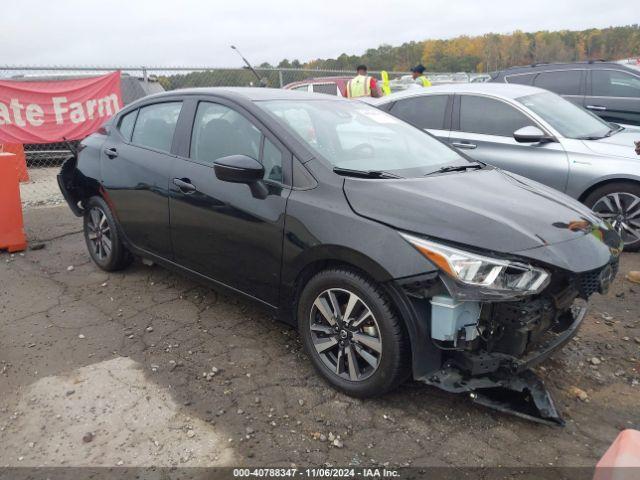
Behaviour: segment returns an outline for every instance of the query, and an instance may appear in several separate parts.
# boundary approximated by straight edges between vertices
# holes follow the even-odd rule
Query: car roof
[[[329,76],[325,77],[313,77],[291,82],[283,87],[284,89],[289,85],[297,84],[320,83],[326,82],[347,81],[353,78],[353,76]]]
[[[378,99],[367,100],[367,104],[380,105],[406,98],[439,93],[446,94],[461,94],[472,93],[490,95],[510,99],[547,91],[540,88],[516,84],[494,83],[457,83],[453,84],[447,84],[423,88],[414,88],[395,93]]]
[[[507,68],[497,72],[496,77],[502,75],[507,75],[517,73],[532,73],[549,70],[559,69],[595,69],[602,68],[622,70],[628,70],[630,66],[617,62],[613,62],[601,60],[589,60],[591,61],[571,62],[564,62],[542,63],[520,66],[515,66]]]
[[[284,89],[291,89],[302,86],[313,84],[334,83],[343,90],[346,86],[346,83],[354,77],[350,76],[332,76],[330,77],[319,77],[307,78],[302,80],[291,82],[287,84],[282,87]]]
[[[246,87],[206,87],[204,88],[188,88],[168,91],[152,96],[155,100],[164,96],[201,95],[205,96],[209,95],[237,100],[241,99],[246,101],[287,100],[324,100],[343,101],[338,97],[298,91],[272,88]]]

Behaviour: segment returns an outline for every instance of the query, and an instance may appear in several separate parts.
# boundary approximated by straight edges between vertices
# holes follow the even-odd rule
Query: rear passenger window
[[[533,80],[536,75],[535,72],[531,74],[515,74],[506,76],[506,82],[510,84],[532,85]]]
[[[460,115],[460,130],[466,132],[500,136],[506,136],[511,137],[515,131],[525,126],[532,125],[533,121],[513,107],[501,101],[489,98],[467,95],[461,96]]]
[[[313,88],[313,92],[318,93],[323,93],[333,95],[337,95],[337,85],[334,83],[325,83],[323,84],[313,84],[312,87]]]
[[[448,95],[428,95],[397,101],[389,113],[418,127],[424,129],[443,129],[445,124],[445,115],[448,99]]]
[[[542,72],[535,78],[534,85],[537,87],[551,91],[561,95],[580,95],[580,86],[582,75],[582,70],[569,70],[567,71],[562,71]]]
[[[138,110],[131,111],[133,112],[128,113],[121,118],[119,124],[119,130],[123,137],[128,141],[130,141],[134,126]]]
[[[172,143],[173,136],[181,109],[182,102],[166,102],[147,106],[140,109],[133,132],[132,143],[140,146],[147,147],[166,152],[170,152]]]

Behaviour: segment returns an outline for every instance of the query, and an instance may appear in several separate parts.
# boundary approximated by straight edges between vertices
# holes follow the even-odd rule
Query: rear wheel
[[[620,235],[624,243],[624,249],[628,251],[638,251],[640,247],[640,185],[627,182],[614,182],[595,189],[583,202],[602,218],[610,223]]]
[[[391,304],[378,285],[359,274],[348,270],[327,270],[318,274],[307,283],[299,299],[298,312],[299,329],[305,348],[318,372],[333,386],[349,395],[363,397],[381,395],[394,388],[407,378],[410,373],[410,356],[409,343],[401,321],[394,312]]]
[[[91,257],[96,264],[105,271],[114,271],[122,269],[129,265],[133,258],[122,242],[121,237],[113,216],[106,202],[101,197],[93,196],[85,204],[84,221],[83,223],[85,240]]]

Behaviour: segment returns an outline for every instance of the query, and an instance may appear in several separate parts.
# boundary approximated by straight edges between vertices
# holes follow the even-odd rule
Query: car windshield
[[[431,172],[438,167],[450,165],[469,165],[468,161],[455,151],[429,135],[374,107],[355,101],[315,100],[308,101],[296,100],[273,100],[256,103],[274,116],[317,154],[326,159],[336,168],[364,171],[380,171],[391,172],[404,177],[416,177]]]
[[[520,103],[540,116],[564,137],[575,139],[595,139],[605,137],[611,130],[611,126],[595,115],[551,92],[544,92],[520,97],[515,99]]]

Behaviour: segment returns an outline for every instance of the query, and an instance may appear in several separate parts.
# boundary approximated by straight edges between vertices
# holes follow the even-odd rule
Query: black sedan
[[[125,268],[137,255],[256,300],[298,328],[307,352],[319,373],[335,387],[353,396],[382,395],[410,377],[452,392],[472,392],[476,401],[524,415],[559,421],[553,402],[529,369],[570,340],[585,315],[584,301],[591,295],[605,290],[616,272],[621,239],[610,227],[577,201],[537,183],[470,160],[428,134],[373,107],[326,96],[271,89],[193,89],[154,95],[127,106],[100,130],[83,141],[77,157],[66,162],[57,180],[73,212],[84,217],[84,233],[91,258],[107,272]],[[482,389],[500,387],[531,395],[538,411],[493,401]]]

